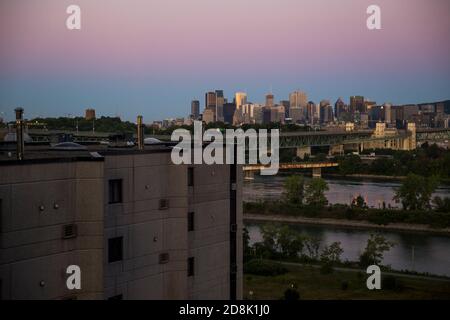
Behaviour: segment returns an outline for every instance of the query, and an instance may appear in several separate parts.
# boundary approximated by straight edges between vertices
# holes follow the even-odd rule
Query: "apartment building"
[[[48,147],[26,148],[25,160],[15,160],[13,153],[0,151],[0,290],[2,299],[240,299],[242,295],[242,171],[236,165],[175,165],[171,163],[169,146],[146,146],[144,150],[128,149],[89,148],[89,150],[53,150]],[[66,270],[69,265],[78,265],[81,270],[81,290],[68,290],[66,283],[68,276]]]

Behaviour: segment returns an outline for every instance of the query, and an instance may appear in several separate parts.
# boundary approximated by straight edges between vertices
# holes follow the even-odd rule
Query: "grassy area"
[[[431,211],[392,210],[388,209],[361,209],[339,204],[327,206],[322,208],[304,205],[295,205],[281,201],[271,201],[270,200],[257,202],[244,202],[243,208],[245,214],[257,214],[274,215],[297,216],[313,218],[347,219],[347,220],[366,221],[380,225],[387,225],[390,223],[398,223],[419,224],[428,225],[434,228],[445,228],[450,227],[450,213]]]
[[[396,276],[397,280],[401,282],[401,289],[389,290],[385,289],[377,290],[372,291],[367,289],[366,284],[367,275],[361,272],[345,271],[335,271],[330,274],[322,274],[319,269],[312,266],[287,266],[289,272],[285,274],[276,276],[259,276],[248,274],[244,274],[244,299],[250,299],[249,292],[253,292],[252,299],[261,300],[278,300],[283,297],[284,291],[294,284],[299,292],[301,300],[328,300],[332,299],[343,300],[372,299],[370,300],[393,300],[402,299],[406,300],[423,299],[427,300],[432,299],[450,299],[450,282],[424,279],[419,277],[404,277]],[[343,282],[348,285],[347,289],[343,290]]]

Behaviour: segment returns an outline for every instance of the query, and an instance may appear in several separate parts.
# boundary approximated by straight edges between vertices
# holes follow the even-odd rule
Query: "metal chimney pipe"
[[[144,137],[143,122],[143,118],[140,114],[137,118],[137,130],[138,148],[139,150],[143,150],[144,148]]]
[[[23,112],[24,112],[23,108],[17,108],[15,109],[16,119],[16,137],[17,150],[16,152],[18,161],[19,160],[23,160],[24,158],[24,131],[23,116]]]

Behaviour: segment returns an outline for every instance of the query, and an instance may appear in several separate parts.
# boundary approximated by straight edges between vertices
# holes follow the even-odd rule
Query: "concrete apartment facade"
[[[242,299],[242,171],[231,165],[172,165],[169,147],[156,150],[113,150],[98,151],[100,155],[66,153],[56,156],[47,150],[48,158],[35,150],[36,158],[22,161],[0,160],[0,203],[1,207],[0,266],[1,297],[5,299]],[[68,290],[66,284],[68,265],[78,265],[81,269],[82,290]],[[66,236],[67,230],[73,231],[75,225],[75,235]]]

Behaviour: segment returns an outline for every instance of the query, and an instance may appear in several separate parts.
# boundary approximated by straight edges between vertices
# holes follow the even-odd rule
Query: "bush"
[[[282,264],[270,261],[254,259],[244,264],[244,273],[249,274],[264,276],[272,276],[281,275],[286,273],[289,271]]]
[[[343,281],[341,284],[341,290],[346,291],[349,287],[349,283],[347,281]]]
[[[292,301],[296,301],[300,299],[300,295],[298,291],[292,288],[288,288],[284,293],[284,300]]]

